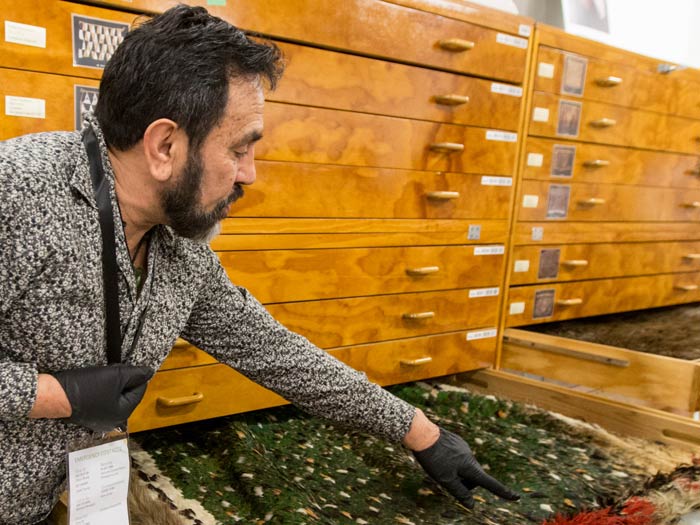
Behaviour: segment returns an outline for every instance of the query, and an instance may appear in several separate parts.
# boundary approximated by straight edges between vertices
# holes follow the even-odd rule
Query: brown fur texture
[[[186,521],[181,516],[172,502],[166,498],[159,497],[159,493],[151,489],[138,475],[135,471],[132,471],[128,502],[130,518],[130,525],[187,525]]]

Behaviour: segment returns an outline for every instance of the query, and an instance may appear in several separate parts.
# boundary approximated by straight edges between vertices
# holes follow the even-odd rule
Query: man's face
[[[207,239],[209,235],[227,215],[231,204],[243,195],[242,185],[255,182],[254,151],[255,143],[262,137],[264,95],[258,82],[240,80],[230,83],[228,101],[222,121],[212,130],[198,149],[190,148],[186,162],[171,184],[161,193],[161,202],[169,224],[177,234],[188,238]]]

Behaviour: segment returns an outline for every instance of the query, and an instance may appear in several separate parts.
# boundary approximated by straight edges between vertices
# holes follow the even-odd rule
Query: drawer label
[[[468,228],[468,240],[478,240],[480,239],[481,229],[481,225],[472,225],[470,224]]]
[[[528,48],[528,40],[523,38],[501,33],[497,33],[497,39],[496,39],[498,43],[524,49]]]
[[[577,137],[579,133],[580,121],[582,106],[581,102],[562,100],[559,103],[557,129],[556,134],[562,136]]]
[[[561,93],[576,96],[583,96],[588,60],[583,57],[575,55],[567,54],[565,58],[564,68],[562,78]]]
[[[98,88],[89,86],[75,85],[74,90],[74,102],[75,124],[75,129],[79,131],[82,127],[82,123],[86,114],[93,111],[97,102],[99,92]]]
[[[532,27],[528,25],[524,24],[520,24],[519,27],[518,33],[519,35],[524,37],[528,37],[531,35]]]
[[[483,176],[481,178],[481,185],[486,186],[512,186],[512,177]]]
[[[501,94],[517,97],[522,97],[523,90],[519,87],[494,82],[491,85],[491,92]]]
[[[470,341],[489,338],[493,338],[497,336],[497,328],[490,328],[492,329],[487,329],[469,332],[466,335],[466,340]]]
[[[46,115],[45,104],[45,99],[11,96],[7,95],[5,97],[5,114],[8,116],[25,117],[41,119],[45,119]]]
[[[536,122],[549,122],[549,109],[547,108],[535,107],[533,110],[533,114],[532,119]]]
[[[509,142],[517,142],[517,133],[503,131],[493,130],[486,130],[486,140],[498,141]]]
[[[469,291],[469,298],[489,297],[498,296],[499,294],[499,287],[494,287],[490,288],[473,289]]]
[[[525,302],[514,302],[510,304],[509,310],[509,314],[512,315],[518,315],[524,313],[525,309]]]
[[[553,289],[538,290],[535,295],[532,318],[535,319],[550,317],[553,315],[555,290]]]
[[[514,263],[514,272],[527,272],[529,271],[530,261],[528,260],[516,260]]]
[[[559,219],[563,219],[567,217],[568,211],[570,192],[570,185],[552,184],[549,187],[546,218],[550,219],[552,218]]]
[[[46,28],[38,26],[29,25],[5,20],[5,41],[7,42],[35,47],[46,48]]]
[[[544,228],[542,227],[532,227],[531,232],[531,240],[536,241],[541,241],[543,240],[544,232]]]
[[[544,62],[539,62],[538,67],[538,76],[544,78],[554,78],[555,68],[553,64]]]
[[[538,206],[539,200],[539,196],[537,195],[524,195],[523,198],[522,207],[525,208],[537,208]]]
[[[474,256],[491,255],[503,255],[505,251],[504,245],[492,245],[490,246],[480,246],[474,247]]]
[[[552,153],[551,176],[556,177],[572,177],[576,151],[576,146],[567,146],[557,144],[553,146]]]
[[[73,65],[77,66],[102,69],[110,58],[129,30],[129,23],[113,21],[72,14],[72,33]]]
[[[541,249],[540,251],[538,275],[538,279],[556,279],[558,276],[560,256],[560,249]]]
[[[529,153],[527,157],[527,166],[534,167],[542,167],[544,158],[543,154],[535,153]]]

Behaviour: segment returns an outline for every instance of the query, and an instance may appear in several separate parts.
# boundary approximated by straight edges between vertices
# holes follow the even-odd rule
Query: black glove
[[[72,407],[72,415],[66,420],[97,432],[106,432],[124,424],[144,395],[148,380],[153,376],[153,371],[147,367],[117,364],[113,365],[90,367],[66,370],[53,374],[63,388]]]
[[[444,429],[440,428],[440,435],[436,443],[424,450],[413,453],[416,459],[423,468],[434,480],[440,484],[463,505],[470,509],[474,507],[474,500],[470,491],[476,487],[482,487],[504,499],[514,501],[518,500],[520,496],[503,485],[485,472],[473,455],[469,446],[461,437]]]

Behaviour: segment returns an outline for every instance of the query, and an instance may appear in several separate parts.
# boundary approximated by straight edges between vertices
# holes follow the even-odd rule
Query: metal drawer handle
[[[617,122],[615,119],[605,118],[600,118],[602,119],[595,120],[590,122],[590,125],[597,128],[608,128],[613,126],[617,124]]]
[[[623,79],[615,76],[609,76],[605,77],[594,80],[596,84],[602,87],[614,87],[620,85],[623,81]]]
[[[432,311],[424,311],[426,312],[409,313],[405,313],[402,315],[403,319],[411,320],[415,320],[430,319],[435,317],[435,313]]]
[[[439,41],[438,42],[439,47],[446,51],[457,52],[469,51],[475,47],[475,42],[457,38],[452,38],[448,39],[444,39]]]
[[[463,152],[465,148],[464,144],[447,142],[439,142],[437,143],[431,143],[429,147],[431,151],[452,152]]]
[[[683,258],[691,260],[700,260],[700,253],[690,253],[692,254],[687,254],[683,256]]]
[[[199,403],[204,399],[204,394],[200,392],[196,392],[189,396],[185,396],[173,398],[157,397],[157,404],[164,407],[176,407]]]
[[[425,266],[427,267],[410,268],[406,269],[406,273],[411,276],[422,276],[432,274],[439,272],[439,266]]]
[[[433,98],[437,104],[454,106],[466,104],[470,100],[468,96],[453,94],[447,94],[445,95],[437,95]]]
[[[661,74],[668,74],[679,69],[679,66],[674,64],[662,63],[657,66],[657,71]]]
[[[460,197],[460,193],[455,191],[432,191],[425,194],[429,199],[440,200],[451,200],[456,199]]]
[[[593,197],[588,199],[580,200],[579,203],[583,205],[601,205],[606,203],[606,200],[601,198],[597,198]]]
[[[601,159],[597,159],[593,160],[589,160],[584,162],[583,165],[586,167],[593,168],[606,167],[610,165],[610,161]]]
[[[692,201],[694,202],[684,203],[682,205],[683,207],[692,208],[700,208],[700,201]]]
[[[589,262],[588,260],[566,260],[561,262],[561,264],[565,266],[576,267],[584,267],[588,266]]]
[[[573,298],[571,299],[566,299],[558,300],[557,299],[556,304],[560,306],[572,306],[579,305],[583,303],[583,300],[580,298]]]
[[[689,285],[678,285],[674,286],[674,289],[681,291],[693,291],[697,290],[700,286],[693,284]]]
[[[411,359],[413,360],[406,359],[402,359],[400,360],[400,364],[408,366],[420,366],[432,362],[432,357],[421,357],[423,358]]]

